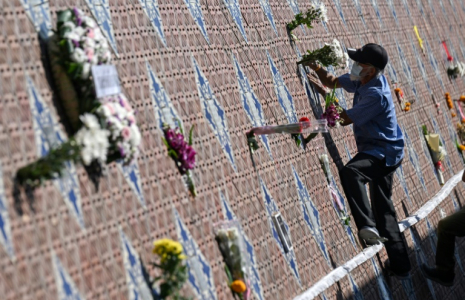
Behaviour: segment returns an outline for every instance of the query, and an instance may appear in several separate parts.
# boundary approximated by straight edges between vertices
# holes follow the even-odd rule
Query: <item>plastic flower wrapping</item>
[[[111,60],[111,53],[107,42],[94,20],[86,15],[80,10],[75,8],[58,12],[57,29],[56,34],[49,39],[48,44],[53,74],[58,91],[59,99],[74,134],[69,140],[56,147],[51,149],[47,155],[32,163],[18,170],[16,178],[19,184],[34,187],[38,186],[45,180],[57,178],[61,175],[68,162],[81,163],[86,166],[99,170],[101,165],[120,160],[126,165],[130,164],[137,157],[141,140],[141,134],[137,125],[134,111],[125,96],[122,93],[97,99],[91,71],[92,66],[97,65],[108,64]]]
[[[189,132],[188,142],[185,141],[184,133],[183,129],[177,127],[174,129],[171,128],[165,123],[163,129],[164,135],[163,141],[168,150],[168,154],[174,161],[179,172],[184,178],[185,183],[189,191],[194,198],[197,195],[194,184],[191,171],[195,166],[195,161],[196,151],[193,149],[192,144],[193,142],[192,137],[194,126],[192,126]]]
[[[319,49],[313,51],[307,50],[307,53],[303,55],[301,60],[296,63],[299,64],[313,61],[319,63],[325,67],[331,66],[338,67],[343,69],[348,67],[349,57],[347,53],[343,51],[340,42],[337,40],[335,38],[331,44],[325,44],[325,46]]]
[[[433,133],[429,133],[426,126],[423,124],[423,133],[429,149],[434,164],[438,173],[438,177],[440,185],[444,185],[444,179],[443,175],[444,169],[444,165],[443,167],[445,157],[447,154],[445,149],[440,140],[439,134]]]
[[[333,128],[337,126],[344,121],[341,117],[340,114],[342,113],[343,109],[337,104],[338,100],[335,95],[335,88],[334,88],[331,93],[327,94],[325,98],[325,110],[323,114],[322,115],[322,119],[326,120],[329,127]]]
[[[224,268],[228,279],[228,285],[233,295],[234,299],[238,299],[245,300],[249,299],[251,291],[249,286],[250,284],[247,278],[249,267],[245,258],[246,254],[245,245],[241,231],[239,222],[235,220],[230,221],[225,221],[215,224],[213,228],[214,229],[215,239],[225,264]]]
[[[350,226],[350,217],[346,213],[343,205],[336,188],[334,185],[333,177],[332,173],[330,169],[329,159],[327,154],[322,154],[319,158],[321,166],[325,174],[327,181],[330,194],[330,198],[332,201],[333,206],[342,223],[346,226]]]

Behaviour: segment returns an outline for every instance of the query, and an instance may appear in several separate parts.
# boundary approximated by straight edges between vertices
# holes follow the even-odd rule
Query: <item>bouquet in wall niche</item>
[[[249,286],[250,284],[247,278],[247,273],[248,267],[244,258],[246,254],[243,237],[241,236],[240,225],[237,220],[231,221],[224,221],[214,225],[214,229],[215,239],[225,264],[224,268],[228,279],[228,284],[234,299],[238,299],[245,300],[249,299],[251,290]]]
[[[57,53],[52,50],[52,69],[56,85],[59,90],[58,94],[74,133],[67,141],[51,149],[45,156],[17,171],[16,178],[20,185],[26,185],[33,188],[39,185],[45,180],[57,178],[61,175],[68,162],[81,163],[86,166],[99,166],[118,160],[127,166],[137,157],[141,140],[141,135],[135,119],[135,113],[124,94],[119,92],[98,98],[91,72],[92,67],[103,65],[111,62],[111,55],[106,41],[94,21],[75,8],[58,12],[57,34],[49,40],[49,48],[61,50]]]
[[[166,299],[181,300],[186,300],[191,298],[186,298],[180,295],[181,290],[188,278],[188,268],[185,263],[186,255],[184,254],[182,245],[178,242],[173,240],[164,238],[153,242],[154,246],[152,251],[158,258],[158,260],[148,264],[154,269],[158,269],[160,275],[153,278],[148,273],[141,261],[143,277],[150,290],[145,292],[141,287],[139,291],[141,294],[141,299],[145,299],[162,300]]]
[[[444,147],[440,141],[439,134],[433,133],[429,133],[426,126],[424,124],[422,128],[423,129],[423,133],[429,149],[433,162],[438,173],[438,177],[440,185],[444,185],[444,179],[443,175],[444,169],[444,159],[447,154]]]
[[[449,78],[451,79],[455,79],[458,77],[463,77],[465,74],[465,63],[459,62],[455,62],[457,63],[450,62],[450,63],[447,69],[447,73]]]
[[[338,104],[338,100],[336,96],[335,95],[335,91],[336,89],[334,88],[331,93],[326,94],[325,99],[325,110],[321,117],[324,120],[326,120],[329,127],[333,128],[338,126],[345,121],[340,116],[343,110]]]
[[[402,111],[408,112],[411,108],[411,103],[405,100],[403,90],[397,87],[396,87],[394,91],[398,102],[400,106]]]
[[[295,123],[283,125],[269,125],[265,126],[255,127],[246,133],[247,138],[249,147],[252,152],[259,148],[258,144],[255,138],[256,135],[288,134],[290,134],[296,142],[298,147],[300,144],[300,140],[299,136],[305,134],[310,134],[305,138],[303,139],[305,144],[309,142],[316,137],[319,132],[327,132],[327,120],[311,120],[306,117],[300,118],[298,123]]]
[[[177,127],[174,129],[170,128],[166,123],[163,127],[164,136],[163,141],[168,151],[168,155],[173,159],[179,172],[184,178],[185,183],[189,191],[194,198],[197,194],[192,176],[191,170],[193,170],[195,166],[195,160],[196,152],[192,146],[193,142],[193,138],[192,138],[194,126],[192,126],[189,132],[188,141],[185,141],[184,132],[182,127]]]
[[[286,24],[286,28],[291,35],[294,40],[297,40],[297,37],[291,32],[296,28],[301,25],[306,25],[309,29],[313,28],[312,24],[314,23],[327,22],[327,9],[323,3],[317,6],[313,4],[311,6],[305,13],[300,13],[296,14],[294,18],[291,22]]]
[[[301,60],[297,62],[298,65],[304,63],[313,61],[318,63],[325,67],[332,66],[342,68],[347,68],[348,64],[349,58],[348,54],[343,51],[339,41],[335,39],[331,44],[325,44],[325,46],[319,49],[313,51],[307,50],[307,53],[303,55]]]

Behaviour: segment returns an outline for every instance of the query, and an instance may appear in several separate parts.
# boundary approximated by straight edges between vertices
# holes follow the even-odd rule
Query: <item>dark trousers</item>
[[[454,255],[455,243],[455,236],[461,237],[465,236],[465,207],[459,211],[439,221],[438,226],[438,242],[436,256],[436,266],[440,269],[453,272],[455,265]]]
[[[390,261],[391,269],[398,272],[408,272],[411,268],[406,246],[398,225],[395,209],[391,199],[392,191],[393,175],[395,171],[399,166],[401,162],[394,166],[386,166],[386,161],[364,153],[359,153],[340,170],[340,177],[343,188],[350,206],[353,218],[359,230],[365,226],[376,227],[381,236],[389,239],[384,244]],[[368,182],[370,186],[371,207],[365,186]]]

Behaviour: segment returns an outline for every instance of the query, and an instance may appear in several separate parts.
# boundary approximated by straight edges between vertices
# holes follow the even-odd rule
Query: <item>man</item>
[[[325,96],[326,91],[322,84],[329,87],[343,88],[350,93],[354,93],[353,108],[342,111],[343,127],[352,124],[358,150],[358,154],[340,170],[340,179],[358,229],[360,238],[368,245],[378,244],[380,240],[384,242],[390,263],[387,267],[390,274],[400,278],[406,278],[411,268],[406,246],[399,229],[395,211],[391,198],[392,193],[393,173],[401,164],[403,157],[404,139],[396,118],[395,109],[389,85],[383,73],[384,69],[388,62],[388,57],[384,48],[376,44],[368,44],[359,49],[348,49],[348,55],[354,62],[351,72],[337,78],[329,74],[315,62],[305,64],[316,72],[318,78],[309,75],[309,78],[319,93]],[[370,184],[371,208],[365,186],[366,182]]]
[[[436,265],[433,269],[424,264],[421,267],[426,277],[445,286],[452,286],[455,276],[455,271],[454,273],[455,265],[454,255],[455,245],[455,236],[461,237],[465,236],[465,207],[459,211],[439,221],[438,226],[438,239],[436,255]],[[464,173],[461,180],[465,182],[465,173]]]

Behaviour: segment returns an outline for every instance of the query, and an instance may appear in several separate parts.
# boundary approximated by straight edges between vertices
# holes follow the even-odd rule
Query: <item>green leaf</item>
[[[189,137],[188,144],[192,146],[193,142],[193,132],[195,125],[191,125],[193,126],[191,127],[189,133]]]
[[[169,151],[171,148],[168,143],[166,139],[163,137],[162,136],[162,140],[165,145],[168,149]]]
[[[233,281],[233,279],[230,271],[228,267],[227,266],[226,264],[224,267],[229,283],[228,281],[228,285],[230,285]]]

